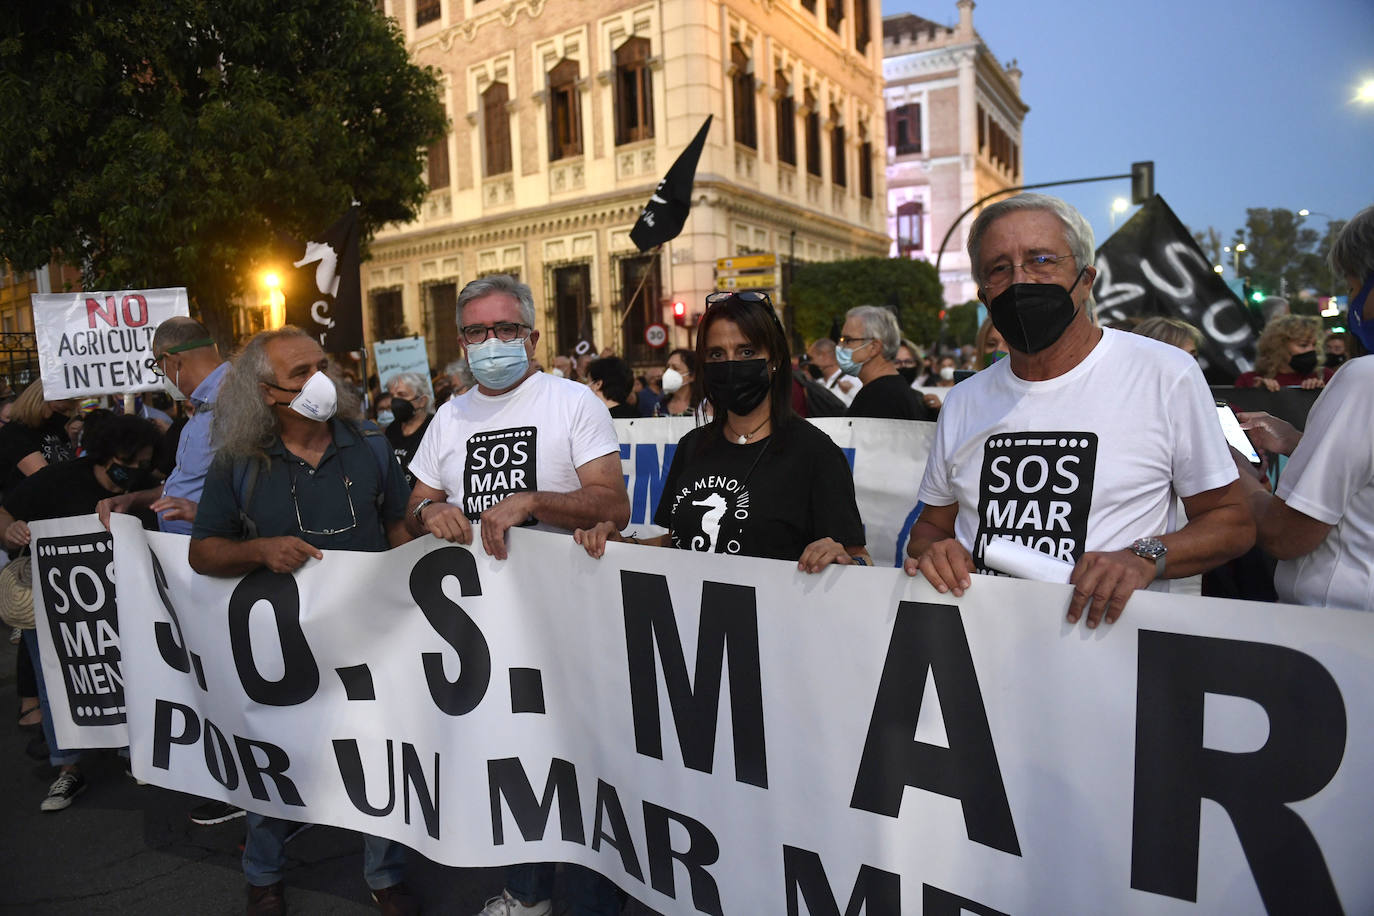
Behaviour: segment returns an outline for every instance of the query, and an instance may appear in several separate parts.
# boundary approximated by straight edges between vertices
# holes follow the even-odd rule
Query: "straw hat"
[[[0,571],[0,619],[5,625],[25,629],[35,629],[34,605],[32,591],[32,562],[30,556],[23,556],[12,561]]]

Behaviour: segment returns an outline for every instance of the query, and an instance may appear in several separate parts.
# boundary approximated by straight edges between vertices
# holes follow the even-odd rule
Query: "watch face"
[[[1138,555],[1155,561],[1167,553],[1167,548],[1159,538],[1141,538],[1132,544],[1132,550]]]

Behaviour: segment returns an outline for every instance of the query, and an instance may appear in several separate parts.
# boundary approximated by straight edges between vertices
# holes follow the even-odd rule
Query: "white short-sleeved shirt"
[[[1297,559],[1278,562],[1274,578],[1280,601],[1315,606],[1325,606],[1374,611],[1374,358],[1363,357],[1348,362],[1334,375],[1310,410],[1302,439],[1284,469],[1276,493],[1290,507],[1333,528],[1313,552]]]
[[[408,468],[416,479],[447,494],[447,503],[462,507],[469,520],[476,520],[486,509],[510,495],[523,491],[570,492],[582,487],[576,469],[591,461],[620,450],[610,413],[586,385],[537,372],[513,389],[499,396],[487,396],[475,387],[440,406]],[[536,527],[561,531],[541,523]]]
[[[930,506],[957,504],[956,537],[971,552],[981,572],[986,541],[996,536],[1008,537],[1070,563],[1086,552],[1123,549],[1140,537],[1157,536],[1177,529],[1176,500],[1230,484],[1238,475],[1216,415],[1215,402],[1195,361],[1181,350],[1144,337],[1108,329],[1082,363],[1058,378],[1033,382],[1017,378],[1006,358],[948,390],[918,498]],[[1151,587],[1167,591],[1167,583],[1155,582]]]

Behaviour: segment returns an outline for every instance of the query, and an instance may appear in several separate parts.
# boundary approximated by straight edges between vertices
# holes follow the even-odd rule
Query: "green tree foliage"
[[[974,343],[979,326],[978,309],[981,303],[976,300],[971,300],[965,303],[947,308],[945,327],[945,343],[960,346]]]
[[[1309,289],[1319,293],[1329,293],[1332,288],[1330,273],[1324,262],[1325,254],[1339,229],[1340,223],[1329,223],[1325,234],[1305,225],[1305,219],[1292,211],[1280,208],[1247,209],[1246,229],[1236,231],[1231,242],[1233,248],[1237,242],[1243,242],[1248,248],[1242,255],[1240,274],[1249,278],[1250,286],[1269,295],[1285,295],[1293,299]]]
[[[245,290],[255,264],[284,232],[301,240],[331,224],[355,199],[360,201],[365,240],[385,222],[413,218],[425,195],[420,149],[444,135],[446,120],[434,73],[410,63],[399,29],[368,0],[48,0],[11,5],[0,28],[0,254],[18,269],[32,269],[58,256],[82,267],[87,288],[186,286],[205,321],[223,337],[223,307]]]
[[[832,321],[841,320],[849,308],[859,305],[896,305],[903,334],[924,346],[932,342],[940,330],[939,310],[944,306],[942,290],[933,266],[926,262],[907,259],[869,258],[804,264],[796,269],[788,291],[795,330],[808,342],[829,334]]]

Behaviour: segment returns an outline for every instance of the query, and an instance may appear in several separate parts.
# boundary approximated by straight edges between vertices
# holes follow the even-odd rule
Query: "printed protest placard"
[[[434,394],[429,371],[428,357],[425,338],[418,336],[374,343],[375,368],[382,391],[386,391],[391,379],[401,373],[415,373],[422,382],[422,390],[429,398],[428,404],[434,405]]]
[[[40,652],[47,675],[45,680],[56,736],[63,747],[120,747],[127,744],[126,709],[114,579],[113,541],[94,515],[33,522],[31,547],[35,566],[33,594]]]
[[[158,325],[169,317],[189,315],[186,289],[171,288],[110,292],[87,292],[32,295],[36,339],[45,397],[50,400],[91,395],[127,393],[159,389],[158,379],[145,363],[151,356],[151,339]]]

